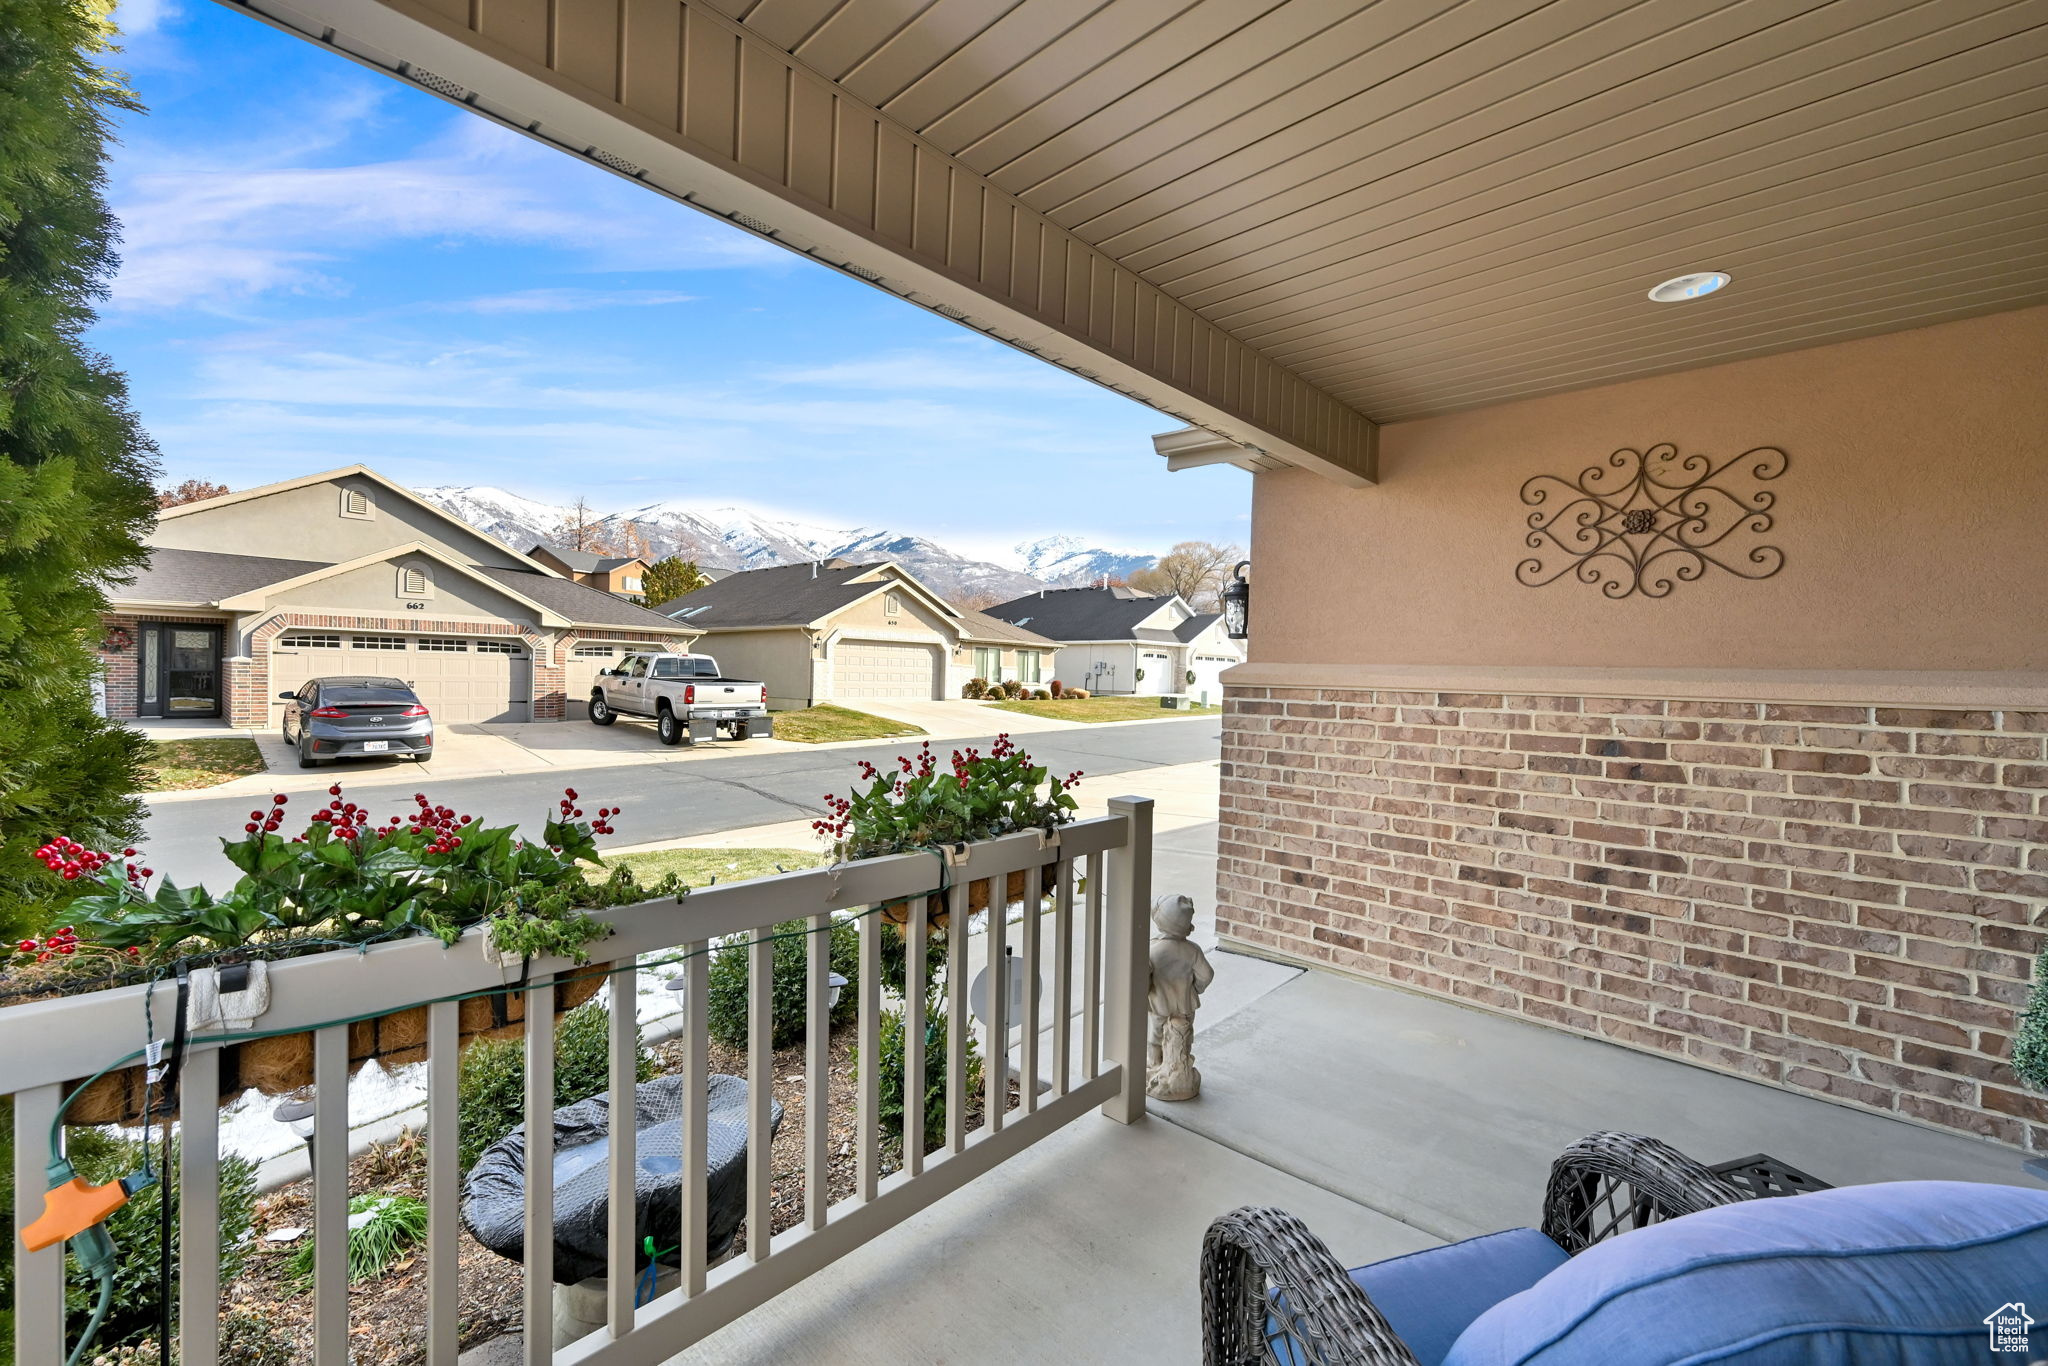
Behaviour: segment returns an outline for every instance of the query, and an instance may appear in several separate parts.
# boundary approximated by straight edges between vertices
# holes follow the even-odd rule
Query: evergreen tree
[[[106,137],[115,111],[137,107],[118,77],[98,64],[111,36],[103,15],[79,0],[8,0],[0,5],[0,933],[9,938],[51,924],[71,888],[32,859],[32,850],[59,833],[106,849],[135,838],[141,739],[94,716],[90,690],[106,588],[139,565],[154,509],[154,451],[127,403],[124,378],[82,341],[114,268],[116,227],[102,199]]]
[[[2044,949],[2036,961],[2031,998],[2019,1019],[2012,1050],[2012,1068],[2022,1081],[2038,1090],[2048,1091],[2048,949]]]
[[[643,576],[643,589],[645,601],[651,606],[659,606],[706,586],[710,581],[701,571],[694,561],[686,561],[677,556],[670,556],[652,564]]]

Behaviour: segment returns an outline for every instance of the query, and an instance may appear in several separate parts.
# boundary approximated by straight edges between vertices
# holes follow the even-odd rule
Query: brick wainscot
[[[2012,1035],[2048,915],[2048,712],[1251,686],[1230,688],[1226,704],[1218,918],[1223,939],[1249,951],[1320,964],[2029,1150],[2048,1153],[2048,1099],[2024,1090],[2009,1068]]]

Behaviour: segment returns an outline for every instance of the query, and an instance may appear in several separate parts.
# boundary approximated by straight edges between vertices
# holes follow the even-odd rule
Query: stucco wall
[[[1349,491],[1297,470],[1255,479],[1252,662],[1811,670],[2048,670],[2048,365],[2048,308],[2037,308],[1383,428],[1379,486]],[[1784,548],[1785,566],[1774,578],[1747,582],[1716,570],[1660,599],[1605,600],[1597,588],[1566,579],[1533,589],[1515,582],[1529,515],[1517,491],[1536,474],[1574,475],[1617,450],[1668,441],[1715,458],[1775,445],[1790,457],[1787,472],[1775,481],[1777,526],[1761,540]]]
[[[802,630],[792,629],[708,633],[693,643],[695,651],[715,657],[726,677],[761,681],[768,685],[771,708],[799,708],[811,705],[813,676],[808,638]]]
[[[433,513],[386,488],[355,475],[161,520],[147,540],[155,546],[292,559],[344,562],[394,546],[417,541],[428,544],[462,562],[530,570],[532,563],[447,518]],[[357,488],[369,494],[376,508],[368,520],[340,515],[340,487]]]
[[[453,568],[423,556],[412,555],[377,563],[328,577],[268,597],[271,606],[301,606],[353,612],[371,612],[401,616],[409,615],[405,603],[416,601],[424,604],[419,616],[478,618],[535,624],[537,611],[507,594],[464,576]],[[426,597],[410,598],[398,592],[400,568],[421,568],[431,576],[433,592]]]
[[[887,638],[873,635],[876,630],[902,631],[908,633],[929,632],[932,639],[946,641],[949,648],[956,635],[952,623],[929,609],[908,590],[900,590],[896,593],[902,609],[893,618],[886,613],[885,594],[878,594],[851,605],[830,617],[823,623],[827,629],[854,630],[869,638]]]

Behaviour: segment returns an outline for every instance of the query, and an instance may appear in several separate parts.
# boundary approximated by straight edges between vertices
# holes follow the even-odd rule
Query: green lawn
[[[822,704],[803,709],[773,713],[774,738],[805,743],[896,738],[923,735],[924,729],[838,706]]]
[[[210,787],[236,778],[264,772],[267,768],[256,743],[247,737],[222,737],[186,740],[152,741],[147,748],[144,773],[145,789],[151,791],[191,790]]]
[[[1158,697],[1091,697],[1086,699],[1063,698],[1043,701],[1010,701],[992,704],[995,709],[1077,722],[1106,722],[1170,718],[1218,713],[1218,707],[1195,705],[1186,710],[1171,710],[1160,707]]]
[[[713,882],[728,883],[819,866],[826,860],[821,851],[793,848],[688,848],[644,851],[608,857],[607,866],[625,865],[632,868],[644,886],[672,872],[678,873],[689,887],[703,887]],[[585,871],[597,881],[606,875],[603,869],[591,868]]]

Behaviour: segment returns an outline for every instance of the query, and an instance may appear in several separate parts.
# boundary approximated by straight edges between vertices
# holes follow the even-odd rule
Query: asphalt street
[[[486,824],[515,823],[535,832],[567,786],[578,790],[584,810],[592,816],[600,805],[624,807],[614,835],[600,839],[600,847],[634,845],[821,815],[826,792],[846,793],[857,779],[857,762],[893,763],[896,755],[914,751],[917,741],[896,740],[869,746],[824,749],[811,753],[748,754],[736,750],[708,761],[618,766],[440,780],[423,777],[419,791]],[[1123,772],[1216,759],[1220,750],[1220,720],[1190,719],[1168,723],[1100,726],[1024,736],[1027,751],[1058,774],[1081,768],[1098,797]],[[220,836],[239,833],[257,799],[243,794],[159,803],[150,809],[143,848],[149,867],[181,884],[225,890],[238,874],[220,852]],[[414,787],[381,781],[351,789],[350,794],[381,816],[410,809]],[[934,744],[942,756],[968,744],[987,751],[995,736]],[[353,764],[334,767],[333,780],[349,787]],[[292,814],[312,801],[309,797],[293,797]]]

